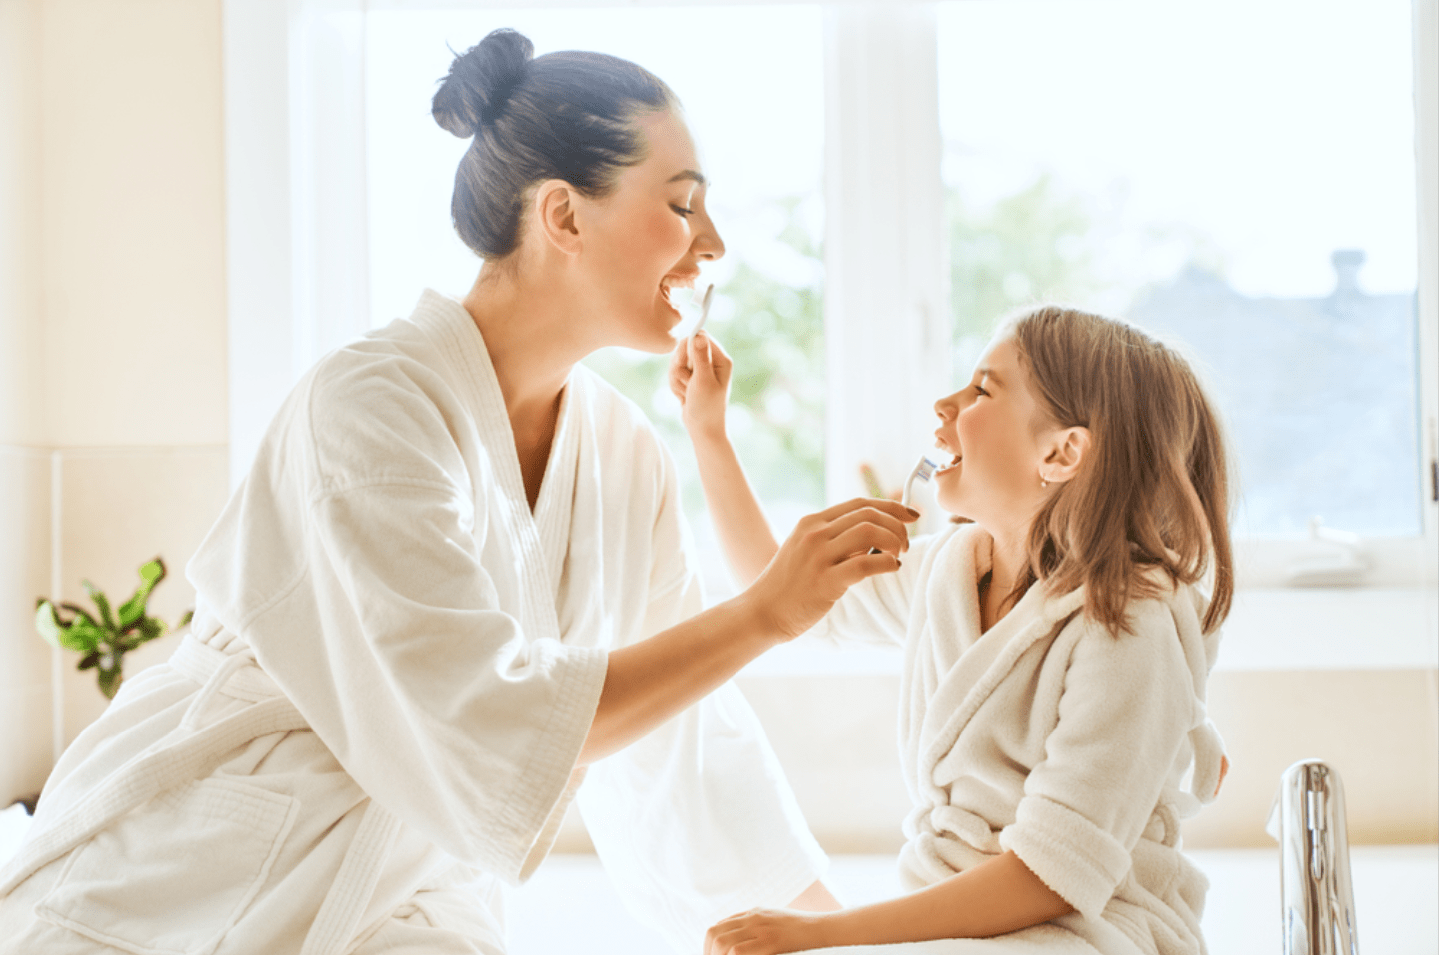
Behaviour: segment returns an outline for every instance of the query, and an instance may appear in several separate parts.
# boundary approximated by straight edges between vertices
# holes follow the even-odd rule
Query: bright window
[[[1242,495],[1237,533],[1250,536],[1303,535],[1311,518],[1370,537],[1421,534],[1416,316],[1417,270],[1411,11],[1408,0],[1284,0],[1158,4],[1141,0],[1000,2],[942,3],[938,18],[940,95],[957,363],[966,365],[993,318],[1037,298],[1069,301],[1123,316],[1187,347],[1222,408],[1237,457]]]
[[[1424,0],[1283,0],[1156,3],[1139,0],[967,0],[953,3],[673,4],[505,7],[420,0],[229,0],[225,3],[232,473],[238,480],[283,394],[323,352],[409,309],[422,286],[463,294],[479,267],[447,222],[452,173],[464,144],[433,125],[427,104],[451,57],[500,24],[524,30],[542,51],[568,47],[606,50],[647,65],[679,92],[714,184],[710,199],[730,252],[710,273],[719,288],[712,330],[739,358],[733,429],[777,530],[823,502],[862,492],[858,466],[873,463],[885,487],[896,486],[930,438],[933,400],[965,372],[991,323],[1009,308],[1047,296],[1126,316],[1185,342],[1224,410],[1241,459],[1240,585],[1286,587],[1326,543],[1304,540],[1310,517],[1364,535],[1370,566],[1348,582],[1374,587],[1433,586],[1436,521],[1430,478],[1436,438],[1436,91],[1433,5]],[[675,449],[714,594],[728,590],[659,359],[614,352],[592,361],[652,416]]]

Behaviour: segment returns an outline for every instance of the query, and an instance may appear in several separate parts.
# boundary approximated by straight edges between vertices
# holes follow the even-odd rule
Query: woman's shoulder
[[[586,405],[597,432],[603,436],[608,446],[629,449],[641,454],[657,456],[665,454],[667,449],[654,424],[638,404],[597,373],[582,364],[576,366],[571,375],[570,386]]]

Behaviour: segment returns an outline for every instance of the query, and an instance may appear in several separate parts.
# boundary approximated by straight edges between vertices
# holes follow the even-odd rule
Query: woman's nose
[[[935,414],[944,422],[953,421],[957,416],[959,409],[958,399],[961,393],[955,393],[943,397],[937,400],[934,405]]]
[[[721,258],[725,253],[726,247],[707,211],[702,211],[698,217],[696,233],[693,243],[693,247],[699,259],[712,261]]]

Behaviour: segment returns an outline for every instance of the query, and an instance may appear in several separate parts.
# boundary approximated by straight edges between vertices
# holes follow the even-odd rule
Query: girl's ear
[[[1090,452],[1092,438],[1089,430],[1081,425],[1056,430],[1052,435],[1049,447],[1040,469],[1040,480],[1049,483],[1062,483],[1070,480],[1075,476]]]
[[[571,256],[580,251],[580,239],[577,218],[577,195],[572,186],[561,180],[547,180],[537,187],[533,203],[539,232],[549,244],[562,253]]]

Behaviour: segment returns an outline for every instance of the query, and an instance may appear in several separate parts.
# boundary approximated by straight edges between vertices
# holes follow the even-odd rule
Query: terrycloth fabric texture
[[[582,367],[567,382],[547,472],[531,513],[502,396],[481,335],[459,302],[427,292],[412,315],[328,356],[299,383],[270,428],[250,473],[187,569],[198,595],[194,632],[174,661],[137,675],[60,762],[41,801],[28,864],[0,874],[1,949],[75,949],[73,934],[135,951],[296,951],[321,944],[343,949],[406,945],[492,951],[503,944],[496,881],[523,882],[543,859],[584,776],[574,769],[604,682],[608,650],[648,637],[700,611],[703,603],[671,458],[639,410]],[[622,896],[683,949],[696,949],[713,921],[753,905],[784,905],[821,875],[825,864],[751,709],[729,684],[641,741],[592,767],[581,798],[587,826]]]
[[[1116,637],[1083,612],[1084,590],[1056,595],[1037,584],[990,631],[981,633],[977,582],[990,568],[992,539],[976,525],[959,525],[913,543],[900,572],[870,579],[849,591],[815,633],[840,638],[895,641],[904,645],[899,732],[902,766],[914,806],[904,824],[907,841],[900,858],[901,874],[911,888],[932,884],[1011,849],[1049,886],[1078,911],[1039,929],[1012,934],[1018,947],[1058,926],[1101,952],[1183,953],[1203,951],[1200,919],[1207,880],[1180,852],[1180,823],[1214,798],[1223,745],[1205,710],[1205,684],[1216,657],[1219,634],[1201,632],[1206,600],[1196,588],[1165,586],[1163,596],[1129,604],[1131,631]]]

